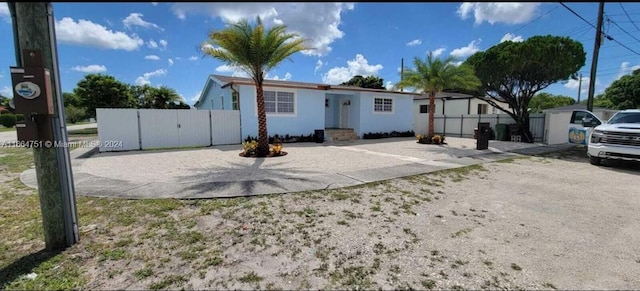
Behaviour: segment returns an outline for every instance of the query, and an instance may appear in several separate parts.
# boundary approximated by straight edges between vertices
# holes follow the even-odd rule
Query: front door
[[[349,116],[350,104],[350,100],[346,99],[340,99],[340,117],[339,128],[350,128],[349,125]]]

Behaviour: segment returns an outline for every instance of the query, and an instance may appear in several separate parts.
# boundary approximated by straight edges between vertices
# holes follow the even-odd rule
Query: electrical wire
[[[633,35],[628,32],[618,25],[615,21],[608,17],[607,16],[607,20],[610,24],[611,23],[617,27],[622,31],[637,41],[640,42],[640,39],[637,38]]]
[[[604,37],[619,44],[619,45],[636,54],[636,55],[640,55],[640,53],[639,53],[625,45],[620,42],[609,35],[601,31],[600,33],[602,33]],[[578,17],[595,29],[597,30],[596,26],[595,26],[580,15],[572,9],[561,2],[559,2],[560,4],[571,12]]]
[[[624,10],[624,15],[626,15],[628,20],[632,22],[630,23],[634,25],[632,26],[635,26],[637,30],[640,30],[637,25],[633,21],[629,15],[629,14],[626,9],[625,10],[623,5],[622,7],[622,3],[618,2],[619,5],[620,3],[620,9],[621,7],[623,12]]]

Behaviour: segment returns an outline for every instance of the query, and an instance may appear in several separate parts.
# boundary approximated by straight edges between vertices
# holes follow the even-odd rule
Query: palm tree
[[[151,92],[151,99],[153,103],[153,108],[160,109],[168,109],[171,103],[175,103],[177,101],[181,101],[182,99],[178,93],[174,89],[164,86],[158,88],[154,88]]]
[[[431,51],[427,56],[426,61],[422,61],[417,56],[414,60],[414,64],[415,68],[408,69],[404,69],[401,81],[395,85],[396,89],[409,87],[414,89],[414,92],[420,92],[424,94],[429,93],[428,124],[428,134],[430,137],[434,136],[434,126],[435,98],[436,94],[446,89],[471,90],[477,89],[481,84],[478,78],[475,76],[473,68],[465,64],[460,65],[456,65],[456,58],[449,56],[443,60],[434,57]]]
[[[256,96],[258,119],[258,146],[256,150],[257,156],[267,156],[269,151],[267,125],[263,89],[264,75],[271,69],[295,53],[305,50],[310,49],[304,45],[306,39],[301,38],[295,33],[287,33],[285,25],[275,25],[266,31],[261,19],[257,17],[256,25],[252,27],[246,19],[242,20],[219,31],[210,32],[208,42],[211,46],[203,47],[204,53],[229,65],[242,69],[253,79],[256,89]]]

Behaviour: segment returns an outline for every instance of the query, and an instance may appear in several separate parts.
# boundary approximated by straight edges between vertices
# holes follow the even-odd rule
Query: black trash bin
[[[491,136],[491,132],[490,123],[478,123],[477,138],[477,150],[481,150],[488,149],[489,140]]]
[[[323,143],[324,141],[324,129],[316,129],[314,133],[314,139],[316,143]]]

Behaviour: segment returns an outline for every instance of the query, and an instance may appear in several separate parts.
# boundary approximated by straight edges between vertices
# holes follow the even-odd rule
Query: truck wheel
[[[599,166],[601,163],[601,161],[602,159],[598,157],[590,156],[589,159],[590,163],[593,165]]]

